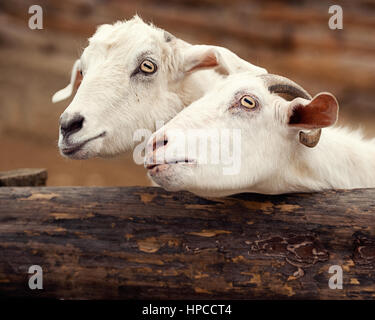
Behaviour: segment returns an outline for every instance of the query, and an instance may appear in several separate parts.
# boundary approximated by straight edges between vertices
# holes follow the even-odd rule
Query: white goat
[[[109,156],[130,150],[133,146],[133,134],[138,128],[154,131],[156,121],[167,122],[186,106],[200,97],[225,75],[246,70],[255,75],[268,72],[264,69],[253,65],[243,60],[225,48],[201,45],[191,45],[152,25],[144,23],[138,16],[130,20],[109,25],[102,25],[91,38],[81,57],[75,64],[72,71],[71,83],[65,88],[54,95],[53,101],[57,102],[71,96],[74,86],[79,87],[75,97],[60,118],[59,147],[62,155],[75,159],[84,159],[96,156]]]
[[[328,93],[320,93],[312,99],[305,90],[290,80],[279,76],[271,75],[255,76],[243,73],[230,76],[217,84],[214,89],[185,109],[150,138],[148,152],[145,163],[150,177],[158,184],[170,191],[187,190],[201,196],[223,196],[244,192],[252,192],[268,194],[276,194],[292,192],[307,192],[341,188],[358,188],[375,187],[375,140],[364,140],[360,134],[339,128],[325,128],[320,138],[321,129],[335,124],[338,113],[338,104],[335,97]],[[195,154],[185,154],[185,142],[182,138],[189,134],[189,129],[220,130],[225,129],[233,135],[233,129],[241,129],[241,139],[232,142],[241,146],[240,161],[240,170],[235,174],[227,175],[223,174],[224,163],[201,163]],[[165,154],[161,164],[155,162],[156,153]],[[177,134],[182,128],[185,135]]]

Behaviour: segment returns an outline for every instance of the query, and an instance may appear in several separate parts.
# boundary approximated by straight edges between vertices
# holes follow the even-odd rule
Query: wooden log
[[[252,194],[245,194],[219,199],[203,199],[186,192],[170,193],[158,188],[144,187],[116,188],[53,187],[47,188],[0,188],[0,296],[39,297],[66,299],[109,299],[130,298],[153,299],[254,299],[258,298],[267,299],[373,299],[375,295],[375,189],[332,191],[321,193],[272,196]],[[31,265],[40,265],[43,270],[43,290],[30,290],[28,286],[28,270]],[[343,270],[343,289],[329,288],[330,269],[335,264]]]
[[[10,171],[0,172],[0,187],[7,186],[7,187],[18,186],[45,186],[47,179],[48,175],[46,169],[31,169],[25,168],[27,169],[19,169]]]

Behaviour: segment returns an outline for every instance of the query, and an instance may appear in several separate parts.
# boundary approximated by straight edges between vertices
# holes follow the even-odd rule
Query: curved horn
[[[278,75],[270,74],[266,74],[258,76],[263,79],[268,88],[271,93],[275,93],[284,97],[288,102],[298,97],[310,100],[312,99],[311,95],[303,88],[299,85],[293,81],[287,78]]]
[[[288,101],[290,101],[298,97],[300,97],[308,100],[312,99],[311,95],[304,89],[299,85],[288,78],[277,75],[271,74],[266,74],[258,76],[263,79],[268,89],[271,93],[275,93],[279,95]],[[303,131],[299,131],[299,141],[304,145],[311,148],[316,146],[320,139],[321,133],[321,129],[315,129],[307,132]]]

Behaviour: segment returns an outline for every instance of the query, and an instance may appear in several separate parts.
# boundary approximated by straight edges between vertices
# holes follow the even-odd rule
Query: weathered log
[[[0,187],[7,186],[7,187],[22,186],[45,186],[47,179],[48,175],[46,169],[31,169],[25,168],[27,169],[20,169],[2,172],[0,172]]]
[[[191,298],[252,299],[256,298],[359,299],[375,297],[375,189],[273,196],[246,194],[220,199],[203,199],[186,192],[169,193],[159,188],[89,188],[77,187],[73,188],[0,188],[0,295],[5,296],[77,299],[105,298],[184,299]],[[43,270],[43,290],[30,290],[28,286],[28,270],[31,265],[40,265]],[[329,289],[329,278],[335,275],[328,272],[332,265],[339,265],[343,271],[343,289]]]

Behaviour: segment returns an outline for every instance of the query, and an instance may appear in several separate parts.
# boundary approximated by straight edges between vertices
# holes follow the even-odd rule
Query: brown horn
[[[288,101],[290,101],[298,97],[300,97],[309,100],[313,100],[310,94],[298,84],[287,78],[278,75],[270,74],[266,74],[258,76],[263,79],[270,92],[277,94],[282,97]],[[303,131],[299,131],[299,141],[304,145],[311,148],[316,146],[320,139],[321,133],[321,129],[315,129],[307,132]]]

